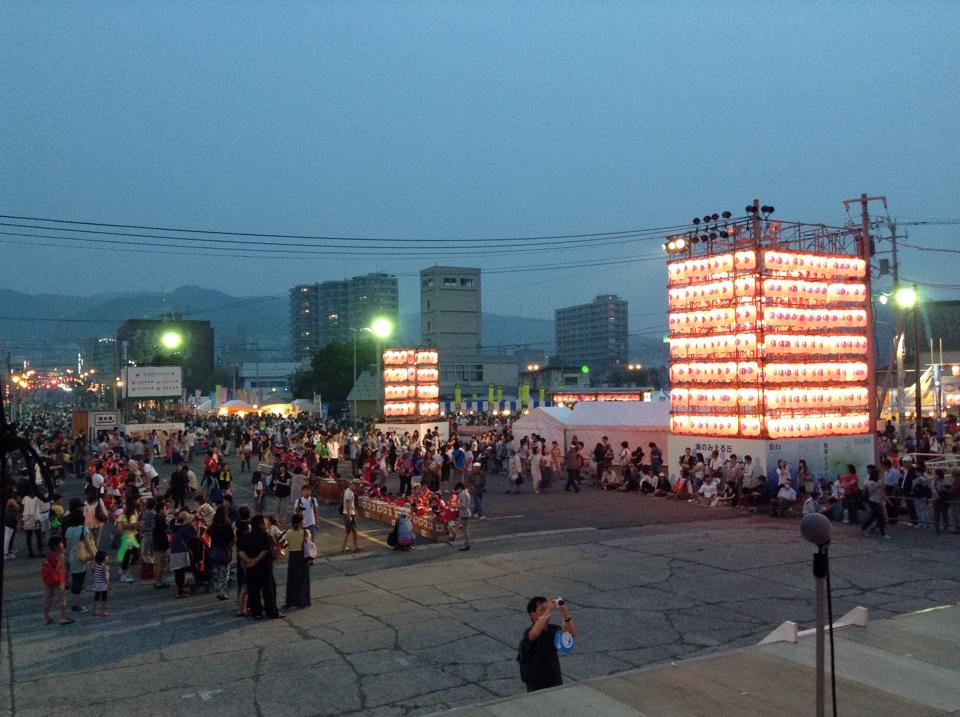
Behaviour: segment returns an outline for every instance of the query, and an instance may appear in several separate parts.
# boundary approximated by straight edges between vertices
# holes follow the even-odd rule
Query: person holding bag
[[[295,513],[291,518],[292,526],[285,534],[287,544],[288,562],[288,567],[286,587],[286,596],[284,608],[293,607],[301,608],[310,606],[310,587],[309,568],[316,551],[309,531],[303,526],[303,514]],[[312,546],[312,556],[308,555],[308,546]]]
[[[86,612],[86,608],[81,603],[81,596],[87,572],[88,564],[94,560],[96,553],[96,546],[91,532],[84,524],[82,503],[76,498],[72,503],[68,521],[69,526],[65,532],[66,552],[68,558],[70,579],[71,607],[71,612]]]

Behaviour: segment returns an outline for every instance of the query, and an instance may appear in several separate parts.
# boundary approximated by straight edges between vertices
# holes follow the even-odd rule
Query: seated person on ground
[[[619,488],[622,491],[632,491],[639,492],[640,486],[638,472],[638,467],[628,462],[627,468],[624,472],[625,484]]]
[[[669,495],[671,491],[671,487],[669,481],[664,473],[659,474],[656,485],[655,495],[659,497],[665,497]]]
[[[784,516],[793,506],[796,501],[797,495],[795,490],[789,483],[781,486],[777,496],[772,502],[772,516]]]
[[[657,485],[657,481],[651,471],[649,466],[641,466],[642,477],[640,483],[640,491],[645,494],[653,493],[656,489]]]
[[[618,488],[622,484],[622,480],[612,465],[607,465],[599,481],[603,490],[614,489]]]
[[[716,499],[718,492],[718,484],[716,479],[712,474],[708,474],[705,478],[698,491],[688,502],[693,502],[711,504]]]

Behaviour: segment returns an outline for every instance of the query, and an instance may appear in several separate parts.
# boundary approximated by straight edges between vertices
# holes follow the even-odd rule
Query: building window
[[[474,286],[474,278],[461,278],[460,283],[461,287],[470,288]]]
[[[427,330],[428,332],[432,330],[432,326],[431,321],[427,321]]]
[[[431,303],[429,299],[426,302],[426,309],[429,310],[431,309]]]
[[[456,287],[458,284],[457,277],[443,277],[443,285],[445,288],[452,287]]]
[[[423,288],[433,288],[434,284],[434,282],[433,278],[427,278],[423,280],[422,284]]]

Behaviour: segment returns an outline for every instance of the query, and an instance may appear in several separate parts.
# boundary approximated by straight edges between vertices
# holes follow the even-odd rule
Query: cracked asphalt
[[[110,586],[110,619],[95,619],[85,613],[71,626],[43,626],[40,608],[39,562],[19,558],[7,564],[0,664],[0,713],[22,716],[62,713],[65,708],[94,715],[164,714],[349,715],[380,717],[419,715],[523,692],[514,655],[526,623],[524,604],[534,594],[566,597],[580,632],[573,654],[561,658],[566,683],[756,642],[784,619],[809,625],[814,617],[811,548],[799,538],[799,521],[704,508],[673,501],[586,489],[580,494],[506,495],[494,490],[485,499],[490,520],[475,524],[475,548],[463,554],[446,545],[421,546],[411,554],[393,553],[377,545],[387,528],[364,520],[366,553],[338,556],[340,531],[326,523],[319,537],[321,556],[311,570],[312,607],[288,612],[285,620],[255,622],[234,617],[232,606],[204,594],[180,601],[143,583]],[[891,527],[892,541],[881,542],[851,526],[835,525],[831,551],[835,617],[864,604],[875,618],[957,601],[960,596],[960,536],[937,536],[901,525]],[[282,592],[286,566],[277,565],[277,583]],[[338,517],[334,507],[323,507],[322,514],[332,522]]]

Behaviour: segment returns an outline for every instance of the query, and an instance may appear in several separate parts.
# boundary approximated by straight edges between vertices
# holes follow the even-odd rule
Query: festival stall
[[[669,460],[667,449],[670,421],[670,404],[665,402],[579,402],[572,410],[558,407],[535,409],[515,422],[512,429],[515,436],[522,436],[534,433],[545,438],[548,443],[555,441],[566,448],[574,436],[584,443],[586,452],[590,453],[603,436],[607,436],[618,456],[620,442],[627,441],[631,449],[641,446],[646,452],[648,443],[654,442],[661,449],[665,463]]]
[[[357,500],[358,512],[364,517],[393,527],[401,513],[408,514],[413,525],[414,532],[421,537],[434,541],[449,541],[446,523],[457,518],[456,495],[451,495],[447,502],[438,494],[423,488],[418,488],[418,494],[413,496],[383,496],[377,488],[373,488],[370,493],[360,496]]]

